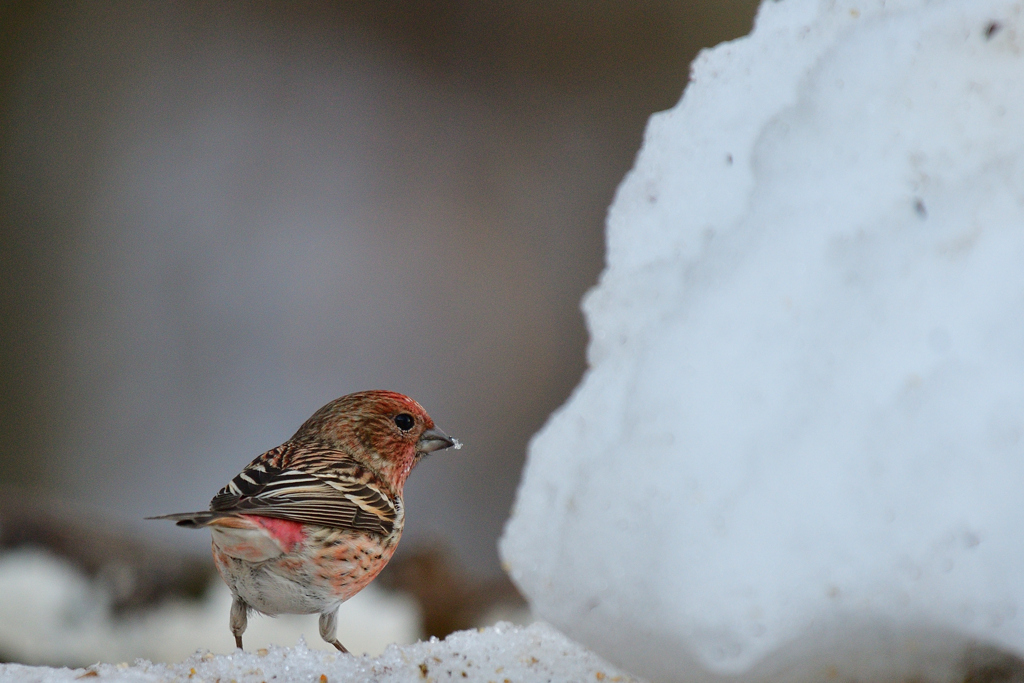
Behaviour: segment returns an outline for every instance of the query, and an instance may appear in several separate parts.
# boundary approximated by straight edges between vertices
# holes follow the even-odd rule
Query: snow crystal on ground
[[[536,613],[605,656],[655,680],[954,680],[978,653],[1023,672],[1024,630],[1024,186],[1024,3],[992,0],[785,0],[763,3],[753,35],[702,53],[693,66],[692,81],[677,108],[652,118],[637,165],[624,182],[609,213],[607,268],[584,304],[590,331],[589,370],[573,397],[535,438],[501,551]]]
[[[174,681],[234,681],[238,683],[260,683],[271,680],[329,683],[394,683],[412,681],[457,681],[461,683],[544,681],[555,683],[605,682],[624,683],[637,680],[620,672],[545,624],[537,623],[525,628],[502,624],[478,631],[465,631],[452,634],[443,641],[434,640],[403,646],[391,645],[378,657],[358,657],[309,649],[303,644],[293,647],[275,647],[226,655],[199,653],[177,665],[157,664],[141,660],[133,664],[100,664],[83,669],[55,669],[17,665],[0,665],[0,683],[69,683],[88,680],[140,683],[168,683]]]

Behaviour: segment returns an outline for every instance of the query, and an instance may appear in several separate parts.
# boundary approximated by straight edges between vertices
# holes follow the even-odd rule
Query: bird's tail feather
[[[150,517],[145,519],[155,520],[164,519],[174,521],[179,526],[191,528],[199,528],[207,526],[213,520],[221,516],[217,513],[209,511],[202,511],[198,512],[179,513]]]

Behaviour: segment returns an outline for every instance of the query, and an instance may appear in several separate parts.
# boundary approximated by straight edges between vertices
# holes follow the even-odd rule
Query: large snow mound
[[[77,670],[0,664],[0,683],[69,683],[89,680],[140,683],[168,683],[172,681],[233,681],[237,683],[261,683],[272,680],[329,683],[404,683],[410,681],[458,682],[463,683],[546,681],[550,683],[575,683],[584,682],[628,683],[636,680],[620,672],[545,624],[538,623],[522,628],[503,623],[490,628],[453,633],[443,641],[433,640],[404,646],[391,645],[378,657],[358,657],[309,649],[302,643],[294,647],[273,647],[225,655],[199,653],[179,664],[156,664],[143,660],[130,664],[100,664]]]
[[[1018,666],[1024,650],[1024,120],[1024,3],[988,0],[785,0],[764,2],[752,35],[701,54],[679,106],[653,117],[635,167],[623,183],[609,214],[607,268],[584,304],[591,336],[588,372],[570,400],[535,438],[502,547],[503,558],[537,614],[610,659],[654,680],[953,680],[979,650]]]

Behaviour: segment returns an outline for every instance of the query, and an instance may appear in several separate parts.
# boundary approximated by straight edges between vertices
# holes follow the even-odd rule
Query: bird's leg
[[[235,643],[237,648],[242,649],[242,635],[245,631],[247,627],[247,614],[249,607],[243,600],[236,596],[233,601],[230,613],[230,629],[235,638]]]
[[[338,640],[336,636],[337,618],[337,607],[333,611],[327,612],[321,612],[319,620],[319,628],[320,634],[323,640],[333,645],[340,651],[344,653],[348,653],[348,651]]]

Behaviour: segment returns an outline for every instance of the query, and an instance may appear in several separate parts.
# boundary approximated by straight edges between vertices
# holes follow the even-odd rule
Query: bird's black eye
[[[403,431],[408,431],[414,426],[414,418],[409,413],[400,413],[394,417],[394,423]]]

